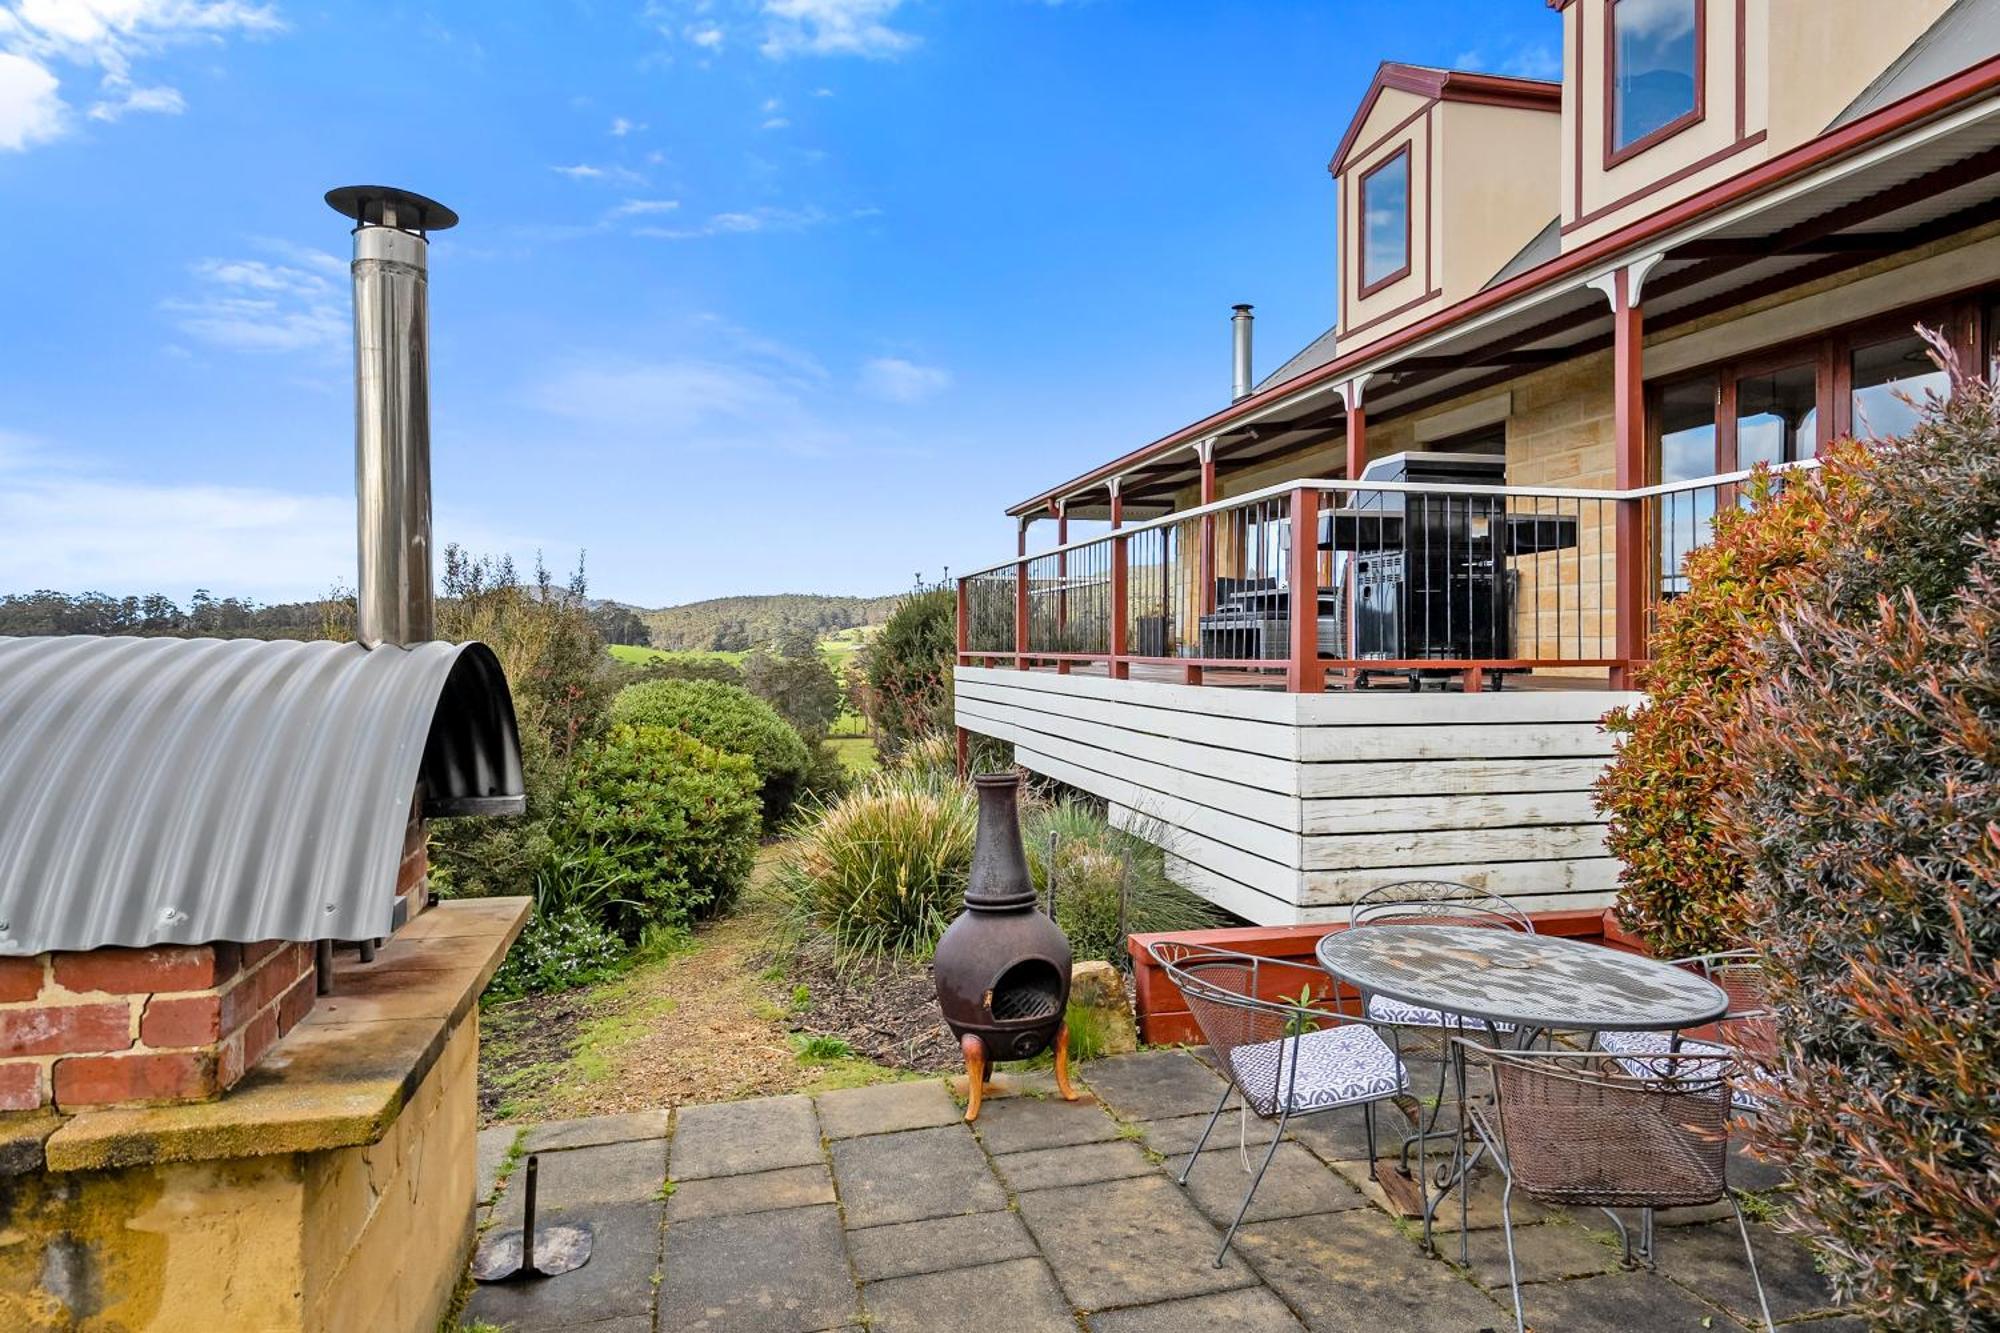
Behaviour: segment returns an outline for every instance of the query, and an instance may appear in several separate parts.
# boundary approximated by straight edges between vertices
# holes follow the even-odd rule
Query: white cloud
[[[19,151],[57,137],[62,130],[65,108],[60,96],[58,80],[44,66],[24,56],[0,50],[0,151]]]
[[[702,222],[682,228],[636,227],[633,234],[656,239],[683,240],[726,235],[739,235],[772,232],[797,232],[814,228],[831,220],[830,215],[815,207],[795,209],[761,206],[750,210],[718,212]]]
[[[628,168],[612,164],[602,164],[580,163],[566,165],[551,165],[551,170],[572,180],[579,181],[605,181],[626,184],[644,184],[644,177]]]
[[[723,30],[712,23],[688,25],[682,35],[691,44],[699,48],[710,51],[718,51],[722,46],[726,37]]]
[[[252,352],[322,352],[347,345],[351,337],[351,320],[344,301],[345,293],[331,275],[343,267],[334,256],[312,251],[315,257],[306,263],[280,264],[251,259],[204,259],[190,268],[197,288],[191,295],[163,300],[161,307],[187,337],[219,347]]]
[[[678,210],[681,202],[671,199],[627,199],[611,210],[609,216],[613,218],[656,215]]]
[[[106,122],[114,121],[131,112],[178,115],[185,111],[186,103],[181,93],[172,87],[157,86],[153,87],[126,87],[119,91],[114,99],[101,100],[93,105],[88,113],[91,119]]]
[[[0,0],[0,150],[18,151],[59,136],[69,120],[69,106],[62,96],[55,66],[69,65],[97,72],[100,92],[87,113],[91,119],[107,123],[133,112],[177,114],[186,108],[180,90],[164,84],[140,85],[134,79],[134,66],[172,47],[193,41],[218,42],[232,34],[264,35],[281,30],[284,25],[270,6],[234,0],[15,0],[11,5]]]
[[[801,55],[854,55],[869,58],[887,58],[897,56],[919,44],[916,36],[890,27],[887,22],[901,5],[901,0],[764,0],[765,34],[760,51],[772,60]]]
[[[865,394],[890,402],[908,404],[931,397],[949,387],[952,379],[950,373],[942,368],[922,365],[899,357],[877,357],[865,362],[861,370],[860,387]]]
[[[625,137],[631,134],[643,131],[648,128],[646,124],[634,121],[622,116],[614,117],[608,132],[614,137]]]
[[[1502,55],[1491,57],[1482,49],[1476,48],[1460,52],[1451,63],[1455,69],[1477,70],[1523,78],[1551,81],[1559,80],[1562,73],[1561,53],[1556,45],[1546,42],[1518,43]]]
[[[343,493],[319,493],[195,482],[163,483],[114,474],[102,465],[0,430],[0,564],[9,583],[0,592],[50,588],[68,591],[101,590],[117,595],[159,592],[181,599],[197,587],[267,601],[307,599],[354,579],[354,496]],[[454,540],[480,551],[533,550],[538,543],[507,538],[472,516],[441,507],[436,524],[440,542]]]

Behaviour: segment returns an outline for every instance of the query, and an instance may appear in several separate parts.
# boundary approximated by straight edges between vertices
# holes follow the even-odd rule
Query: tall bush
[[[1749,912],[1744,861],[1720,835],[1717,826],[1740,797],[1738,773],[1726,763],[1725,726],[1743,712],[1749,690],[1765,674],[1759,645],[1828,536],[1825,484],[1818,480],[1793,480],[1782,487],[1766,472],[1748,486],[1751,508],[1726,507],[1715,518],[1712,541],[1686,556],[1687,591],[1660,606],[1650,662],[1636,683],[1648,698],[1636,707],[1615,709],[1604,718],[1604,726],[1621,741],[1617,756],[1597,783],[1597,803],[1610,817],[1607,846],[1620,860],[1619,918],[1663,956],[1682,956],[1742,946]]]
[[[749,757],[721,751],[669,727],[616,725],[599,741],[582,746],[572,763],[553,828],[556,850],[569,873],[582,883],[601,887],[591,905],[626,941],[636,941],[647,925],[682,923],[711,916],[729,906],[747,878],[757,852],[759,821],[756,773]]]
[[[1988,385],[1960,381],[1948,406],[1932,403],[1909,437],[1877,443],[1853,464],[1854,505],[1795,584],[1796,607],[1765,644],[1771,679],[1753,690],[1732,729],[1729,766],[1741,803],[1726,832],[1750,869],[1757,921],[1779,1008],[1784,1073],[1768,1091],[1767,1135],[1800,1186],[1795,1223],[1813,1237],[1838,1290],[1882,1326],[1935,1330],[2000,1326],[2000,904],[2000,401]]]
[[[789,812],[813,763],[802,737],[767,704],[741,688],[710,681],[687,680],[655,680],[627,686],[613,698],[609,716],[614,724],[667,727],[677,730],[718,749],[750,757],[759,782],[765,828],[776,828]]]
[[[953,725],[952,669],[956,655],[956,597],[948,587],[920,587],[900,603],[881,631],[872,636],[861,651],[862,700],[880,752],[891,759],[914,739],[928,733],[948,732]]]
[[[1032,807],[1023,825],[1028,861],[1038,889],[1048,893],[1050,864],[1055,870],[1055,914],[1078,960],[1099,959],[1127,965],[1126,936],[1132,933],[1205,929],[1223,924],[1223,915],[1202,899],[1172,881],[1167,874],[1165,844],[1170,834],[1161,824],[1146,822],[1131,830],[1112,826],[1094,803],[1070,796]]]

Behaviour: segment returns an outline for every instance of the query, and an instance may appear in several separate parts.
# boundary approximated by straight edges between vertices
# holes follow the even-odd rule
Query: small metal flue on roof
[[[1252,304],[1242,303],[1234,306],[1231,320],[1233,341],[1233,401],[1240,401],[1252,394],[1254,387],[1252,352],[1252,328],[1254,320]]]
[[[457,224],[454,211],[419,194],[384,186],[348,186],[327,192],[326,203],[354,221],[352,275],[355,324],[356,386],[356,477],[358,509],[357,639],[366,647],[419,644],[435,638],[434,590],[432,579],[428,362],[428,234]]]

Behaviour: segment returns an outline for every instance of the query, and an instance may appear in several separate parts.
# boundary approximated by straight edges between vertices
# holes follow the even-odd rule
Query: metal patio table
[[[1571,940],[1488,928],[1420,925],[1370,925],[1324,935],[1315,950],[1318,962],[1331,976],[1356,988],[1365,998],[1378,995],[1462,1018],[1468,1029],[1482,1028],[1495,1037],[1509,1028],[1520,1045],[1547,1031],[1678,1030],[1714,1022],[1728,1009],[1728,994],[1703,977],[1661,961]],[[1419,1179],[1424,1198],[1425,1244],[1429,1247],[1435,1207],[1426,1182],[1428,1132],[1419,1112]],[[1463,1153],[1463,1133],[1453,1132],[1454,1154],[1449,1174],[1439,1182],[1439,1202],[1474,1165]],[[1462,1129],[1465,1076],[1462,1052],[1451,1046]]]

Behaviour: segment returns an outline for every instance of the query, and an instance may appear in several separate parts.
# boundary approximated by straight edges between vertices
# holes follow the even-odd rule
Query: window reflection
[[[1613,149],[1622,149],[1692,112],[1696,105],[1698,0],[1616,0],[1611,10],[1615,36],[1613,60]]]
[[[1812,457],[1816,453],[1817,403],[1815,368],[1810,362],[1762,374],[1743,377],[1737,381],[1736,467],[1745,470],[1759,463],[1775,466]]]
[[[1405,151],[1363,176],[1361,183],[1361,204],[1363,216],[1362,283],[1369,286],[1396,275],[1409,265],[1409,154]]]
[[[1855,348],[1851,357],[1851,434],[1858,439],[1887,438],[1904,434],[1917,423],[1919,407],[1932,392],[1941,398],[1949,396],[1949,377],[1932,362],[1927,344],[1913,334]]]
[[[1665,387],[1659,396],[1659,478],[1662,483],[1698,479],[1716,474],[1716,380],[1706,377]],[[1708,541],[1714,516],[1715,494],[1711,488],[1662,495],[1658,507],[1658,573],[1661,590],[1668,595],[1684,591],[1687,583],[1680,569],[1686,553]]]

